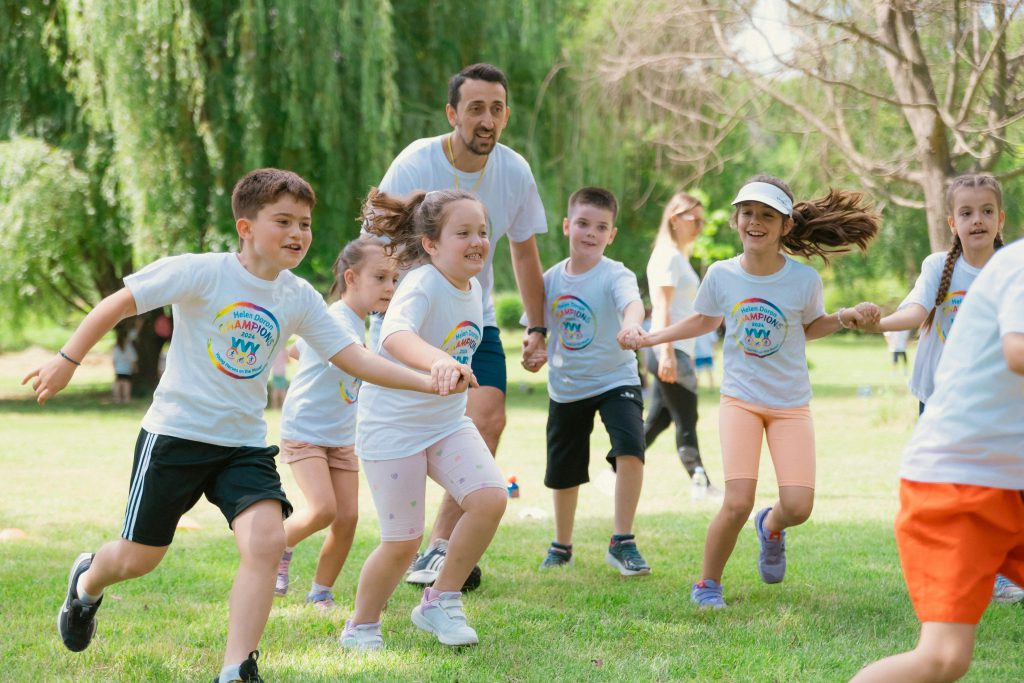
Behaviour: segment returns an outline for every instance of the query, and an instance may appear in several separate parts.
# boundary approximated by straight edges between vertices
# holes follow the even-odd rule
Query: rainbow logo
[[[730,312],[734,338],[737,345],[745,355],[761,358],[765,358],[779,351],[788,335],[788,321],[780,309],[769,301],[759,298],[750,298],[738,302]]]
[[[947,293],[943,302],[938,308],[934,317],[935,328],[941,342],[945,343],[948,337],[954,321],[966,293],[966,289]]]
[[[339,383],[340,392],[341,396],[345,403],[349,405],[354,404],[357,400],[359,391],[361,384],[361,380],[355,378],[347,387],[344,382]]]
[[[561,346],[567,350],[572,351],[582,350],[591,344],[596,337],[597,331],[597,325],[596,318],[591,308],[581,299],[572,295],[561,295],[552,302],[551,311],[556,323]]]
[[[467,364],[471,361],[473,353],[479,344],[482,337],[480,327],[471,321],[466,320],[459,323],[446,335],[440,347],[444,352],[449,354],[460,363]]]
[[[209,338],[207,345],[208,357],[218,370],[235,379],[251,379],[261,374],[274,354],[280,335],[280,326],[276,318],[269,310],[249,302],[236,302],[221,309],[214,318],[215,336]]]

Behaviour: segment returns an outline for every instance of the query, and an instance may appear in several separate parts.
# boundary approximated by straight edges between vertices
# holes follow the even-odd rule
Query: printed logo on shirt
[[[341,396],[346,404],[350,405],[356,402],[358,398],[358,394],[362,381],[356,377],[347,387],[344,382],[339,382],[340,392]]]
[[[207,349],[210,360],[218,370],[233,378],[246,379],[257,377],[267,366],[272,357],[280,335],[280,326],[274,315],[268,310],[250,302],[236,302],[225,307],[215,315],[214,326],[219,336],[208,339]]]
[[[591,344],[595,338],[597,333],[596,319],[592,310],[582,299],[571,295],[561,295],[552,304],[552,313],[557,323],[557,327],[560,343],[567,350],[571,351],[582,350]]]
[[[965,290],[961,290],[948,293],[943,302],[938,308],[934,317],[935,328],[941,342],[945,343],[948,337],[955,318],[966,292]]]
[[[750,298],[737,303],[731,311],[734,333],[737,344],[746,355],[764,358],[776,353],[782,346],[788,334],[788,323],[785,316],[778,307],[766,300],[758,298]]]
[[[459,362],[465,364],[470,363],[472,356],[481,340],[481,332],[479,326],[470,321],[462,321],[453,328],[445,338],[441,345],[441,349]]]

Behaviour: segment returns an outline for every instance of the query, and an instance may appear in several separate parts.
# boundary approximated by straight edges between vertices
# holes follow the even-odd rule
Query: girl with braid
[[[829,335],[843,328],[859,328],[878,319],[877,305],[865,303],[827,315],[824,308],[821,277],[813,267],[790,258],[786,253],[807,257],[820,256],[824,261],[855,246],[863,250],[878,230],[878,216],[865,207],[861,193],[832,190],[826,197],[795,203],[789,187],[780,179],[760,174],[746,182],[732,203],[736,207],[731,221],[744,245],[742,255],[712,264],[693,302],[694,313],[640,339],[638,346],[654,346],[715,331],[725,319],[724,365],[719,420],[725,487],[723,504],[707,531],[701,580],[692,586],[691,601],[702,608],[725,608],[721,579],[741,530],[748,520],[755,501],[762,441],[766,437],[779,484],[779,501],[755,514],[754,525],[760,544],[758,570],[764,583],[781,583],[786,571],[785,530],[808,520],[814,501],[815,471],[814,429],[809,404],[811,393],[805,350],[807,341]]]
[[[953,243],[948,252],[936,252],[925,259],[915,286],[893,314],[882,318],[876,326],[869,326],[869,331],[886,332],[920,328],[920,343],[909,385],[911,392],[919,401],[919,414],[924,412],[926,404],[934,389],[934,376],[956,315],[967,291],[981,270],[997,250],[1003,246],[1002,231],[1005,219],[1000,183],[989,174],[965,174],[954,179],[947,190],[948,223],[953,235]],[[1000,575],[993,590],[993,600],[1002,603],[1024,602],[1024,590]]]
[[[924,411],[928,399],[934,389],[934,374],[957,312],[970,285],[997,249],[1003,245],[1002,232],[1005,217],[1000,184],[991,175],[967,174],[954,178],[947,191],[948,224],[954,237],[950,251],[931,254],[923,261],[920,274],[913,289],[895,311],[867,329],[880,333],[920,328],[920,343],[909,385],[911,392],[919,401],[919,413]]]

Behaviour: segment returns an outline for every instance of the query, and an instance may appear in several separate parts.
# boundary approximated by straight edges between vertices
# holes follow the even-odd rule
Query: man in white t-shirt
[[[480,386],[469,393],[467,413],[494,454],[505,425],[506,367],[492,298],[494,246],[502,236],[508,234],[513,267],[523,301],[525,315],[529,322],[523,344],[523,365],[534,372],[543,365],[546,331],[543,325],[544,292],[540,257],[534,235],[547,231],[545,212],[531,169],[523,157],[498,141],[509,119],[507,79],[501,70],[490,64],[469,65],[449,80],[446,114],[453,131],[443,135],[415,140],[396,157],[378,186],[388,194],[405,195],[417,190],[465,189],[477,195],[487,209],[492,248],[483,271],[477,276],[483,289],[484,320],[483,337],[471,363]],[[444,558],[444,546],[462,512],[453,499],[446,494],[435,522],[428,549],[416,562],[407,581],[428,586],[435,579]]]

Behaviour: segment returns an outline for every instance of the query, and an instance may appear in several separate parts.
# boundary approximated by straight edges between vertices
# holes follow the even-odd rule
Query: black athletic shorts
[[[165,546],[171,544],[179,518],[192,508],[203,495],[221,510],[230,527],[235,517],[258,501],[271,499],[280,501],[284,518],[291,514],[292,508],[283,491],[275,463],[278,447],[237,447],[221,446],[169,436],[150,433],[142,429],[137,441],[122,538],[148,546]]]
[[[593,430],[595,413],[599,413],[611,441],[611,449],[605,457],[614,470],[617,457],[622,455],[637,456],[643,463],[645,451],[643,428],[643,400],[640,386],[621,386],[592,397],[568,403],[560,403],[550,400],[547,427],[547,464],[544,483],[548,488],[557,489],[571,488],[589,481],[590,437]]]

